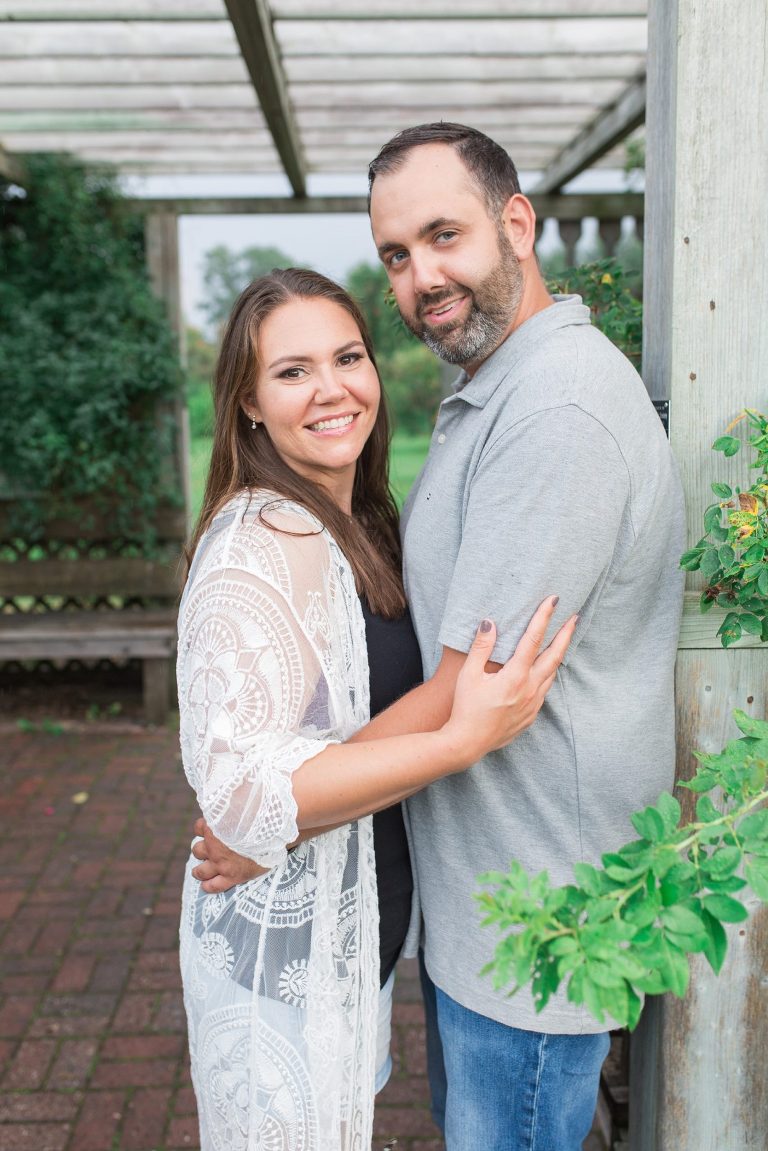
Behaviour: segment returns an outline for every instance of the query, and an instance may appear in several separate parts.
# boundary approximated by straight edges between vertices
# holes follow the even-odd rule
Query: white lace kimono
[[[336,542],[305,509],[263,493],[238,496],[219,513],[198,547],[180,609],[178,671],[183,765],[209,826],[228,846],[271,869],[265,876],[223,894],[206,895],[190,873],[197,860],[190,858],[184,884],[181,930],[181,964],[190,1039],[192,1075],[199,1107],[202,1151],[369,1151],[371,1140],[379,965],[377,900],[370,816],[286,851],[298,834],[291,773],[332,742],[343,740],[368,721],[369,695],[365,626],[351,570]],[[270,523],[302,534],[293,536],[264,525],[258,515],[263,504]]]

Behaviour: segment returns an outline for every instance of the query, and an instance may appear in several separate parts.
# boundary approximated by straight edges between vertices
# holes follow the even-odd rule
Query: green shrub
[[[395,428],[407,434],[417,435],[431,432],[442,396],[440,363],[423,344],[415,342],[410,346],[400,348],[391,355],[380,359],[380,369]]]
[[[547,285],[553,293],[567,294],[574,293],[580,295],[584,303],[590,310],[593,322],[613,343],[621,349],[639,371],[641,366],[642,340],[642,302],[633,295],[628,282],[631,278],[615,258],[611,257],[567,270]]]
[[[4,198],[0,236],[0,312],[5,320],[0,335],[0,461],[0,491],[14,498],[17,518],[27,539],[42,536],[48,518],[76,515],[84,497],[100,510],[110,510],[117,535],[138,523],[145,541],[152,537],[152,516],[160,500],[174,496],[168,463],[173,453],[173,417],[170,404],[182,381],[173,336],[146,276],[142,222],[127,212],[113,175],[90,172],[70,158],[39,155],[28,157],[26,198]]]

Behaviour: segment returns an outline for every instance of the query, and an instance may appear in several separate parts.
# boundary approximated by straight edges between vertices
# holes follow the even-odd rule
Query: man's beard
[[[430,350],[446,362],[462,366],[484,361],[503,341],[507,331],[519,308],[523,292],[523,276],[518,260],[506,235],[499,235],[499,260],[484,279],[473,289],[455,283],[438,292],[419,296],[415,316],[402,316],[404,323]],[[425,309],[455,298],[466,294],[470,300],[470,310],[466,319],[447,324],[438,332],[427,326],[421,318]]]

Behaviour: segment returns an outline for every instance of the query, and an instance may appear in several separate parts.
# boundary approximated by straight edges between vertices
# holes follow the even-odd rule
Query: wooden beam
[[[319,43],[332,39],[339,54],[356,53],[398,55],[412,52],[416,44],[422,53],[442,56],[475,54],[480,56],[511,52],[520,55],[539,55],[602,52],[646,52],[646,20],[642,17],[628,18],[606,17],[598,23],[592,18],[549,19],[496,17],[485,20],[455,19],[452,11],[436,19],[423,19],[419,7],[414,4],[411,18],[406,20],[389,18],[364,21],[343,18],[328,20],[276,20],[276,30],[283,54],[313,56]]]
[[[154,292],[164,303],[168,321],[176,338],[181,363],[186,364],[186,336],[181,299],[178,220],[175,212],[165,209],[151,213],[144,218],[145,255],[148,274]],[[190,516],[191,502],[190,458],[190,435],[189,418],[185,397],[179,394],[172,402],[166,401],[164,406],[173,417],[175,429],[175,458],[165,462],[172,468],[174,487],[180,489],[186,518]]]
[[[23,163],[18,157],[10,155],[0,142],[0,177],[15,184],[23,185],[25,177],[25,171]]]
[[[316,196],[300,200],[287,197],[197,198],[135,198],[128,201],[131,211],[146,213],[167,211],[180,215],[253,215],[367,213],[367,200],[365,196],[347,196],[325,197]],[[616,220],[628,216],[642,219],[644,210],[644,196],[636,193],[615,193],[617,194],[537,195],[531,197],[537,216],[541,219],[580,220],[586,217]]]
[[[299,134],[289,102],[285,78],[266,0],[224,0],[265,119],[295,195],[300,198],[306,197],[306,172]]]
[[[176,21],[225,20],[219,0],[130,0],[122,8],[110,0],[21,0],[0,0],[0,21],[11,20],[15,23],[65,21],[122,21],[126,20]]]
[[[175,84],[199,84],[248,82],[248,75],[242,58],[234,44],[231,56],[201,54],[187,57],[167,56],[70,56],[20,57],[3,60],[1,81],[4,86],[90,85]],[[450,76],[454,81],[547,80],[562,82],[578,79],[612,79],[625,82],[644,66],[643,53],[522,56],[509,53],[483,57],[481,67],[476,57],[471,55],[453,57],[450,62]],[[330,47],[326,53],[319,47],[314,57],[294,56],[283,58],[286,80],[292,85],[332,82],[349,86],[371,81],[405,81],[419,83],[445,80],[448,68],[444,58],[419,52],[395,57],[383,55],[338,55]]]
[[[646,100],[646,81],[644,76],[632,82],[613,105],[599,114],[571,143],[566,146],[545,172],[535,187],[536,192],[549,193],[557,191],[566,183],[591,165],[644,121]]]
[[[271,6],[275,19],[343,19],[372,20],[384,18],[403,20],[427,17],[445,18],[449,10],[451,19],[471,19],[482,20],[499,18],[499,4],[488,0],[452,0],[449,6],[445,0],[421,0],[418,6],[410,5],[402,0],[395,4],[390,0],[272,0]],[[621,17],[628,18],[645,17],[647,10],[647,0],[515,0],[513,19],[557,19]]]

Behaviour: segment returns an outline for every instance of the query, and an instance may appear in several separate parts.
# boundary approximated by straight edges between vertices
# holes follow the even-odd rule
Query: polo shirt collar
[[[477,408],[483,408],[502,381],[514,368],[519,361],[528,355],[533,346],[560,329],[575,325],[590,324],[590,312],[578,295],[554,295],[554,304],[536,313],[510,334],[506,340],[486,359],[471,380],[463,370],[452,386],[455,394],[449,400],[460,399]]]

